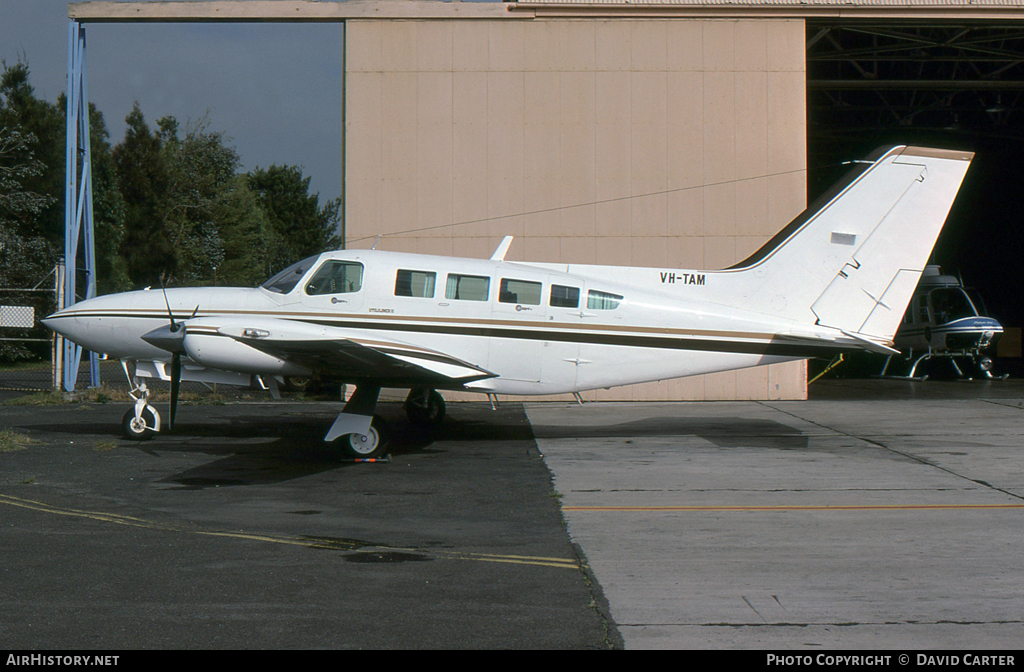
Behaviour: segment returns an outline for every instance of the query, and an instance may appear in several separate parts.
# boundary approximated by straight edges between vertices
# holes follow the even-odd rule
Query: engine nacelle
[[[270,355],[215,331],[194,328],[190,325],[187,329],[182,344],[186,355],[195,362],[207,367],[252,374],[286,376],[309,376],[311,372],[307,369]]]

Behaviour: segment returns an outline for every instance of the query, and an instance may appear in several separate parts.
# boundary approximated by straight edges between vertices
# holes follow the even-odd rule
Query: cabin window
[[[436,274],[435,272],[406,270],[399,269],[396,276],[395,296],[400,296],[426,298],[434,298]]]
[[[594,290],[589,290],[588,295],[587,308],[595,310],[612,310],[618,307],[624,297],[620,295]]]
[[[562,286],[553,284],[551,287],[550,299],[549,303],[553,307],[578,308],[579,304],[580,289],[575,287]]]
[[[502,278],[500,283],[499,302],[527,305],[540,305],[541,301],[542,283]]]
[[[327,261],[319,268],[307,284],[305,290],[308,295],[321,295],[358,292],[361,288],[363,269],[362,263],[339,261]]]
[[[449,299],[475,301],[487,301],[489,296],[489,277],[454,274],[448,274],[447,279],[445,297]]]

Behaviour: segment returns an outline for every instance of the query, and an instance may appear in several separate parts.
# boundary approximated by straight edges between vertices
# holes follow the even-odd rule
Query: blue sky
[[[183,126],[208,114],[210,131],[224,131],[241,157],[244,170],[276,164],[301,166],[305,175],[312,177],[312,190],[320,192],[321,202],[341,194],[341,84],[342,28],[340,24],[87,24],[87,73],[90,100],[102,111],[114,144],[124,136],[124,119],[137,99],[152,128],[159,117],[173,114]],[[0,0],[0,57],[9,64],[27,60],[37,95],[52,102],[65,90],[67,65],[67,3],[54,0]]]

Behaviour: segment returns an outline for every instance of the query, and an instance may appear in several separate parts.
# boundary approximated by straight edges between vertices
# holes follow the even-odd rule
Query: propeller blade
[[[173,428],[177,405],[181,374],[181,353],[175,352],[171,358],[170,402],[168,422],[168,431]]]
[[[180,325],[176,323],[174,318],[173,313],[170,307],[168,298],[166,293],[166,289],[161,278],[161,288],[167,309],[170,322],[170,328],[171,332],[176,332],[180,329]],[[198,311],[198,305],[197,308]]]

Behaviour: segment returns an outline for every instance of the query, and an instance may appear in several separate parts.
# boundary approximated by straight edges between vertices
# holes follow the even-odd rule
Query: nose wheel
[[[146,440],[152,437],[159,429],[159,421],[155,410],[147,404],[138,415],[135,408],[128,410],[123,417],[122,422],[122,429],[125,437],[131,440]]]
[[[129,393],[135,401],[134,406],[126,412],[122,419],[122,430],[125,437],[129,439],[138,441],[150,439],[153,435],[161,430],[161,419],[159,414],[148,402],[150,393],[145,383],[141,383],[132,377],[128,376],[132,388]],[[126,375],[128,375],[127,362],[121,361]]]

